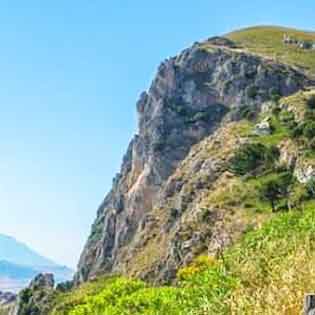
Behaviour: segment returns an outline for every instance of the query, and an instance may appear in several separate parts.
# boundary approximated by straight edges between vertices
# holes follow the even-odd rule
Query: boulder
[[[54,277],[53,274],[47,273],[49,274],[43,274],[41,273],[34,278],[30,284],[30,288],[33,289],[53,289],[55,285]]]
[[[305,184],[315,179],[315,166],[311,165],[307,165],[303,166],[299,166],[295,168],[294,174],[297,179],[300,183]]]
[[[282,141],[279,146],[279,153],[280,151],[279,161],[280,165],[284,165],[285,166],[289,169],[294,169],[297,161],[298,155],[298,151],[296,146],[292,140],[291,139],[287,139],[283,141]]]
[[[271,123],[270,125],[269,118],[266,118],[261,122],[255,125],[254,132],[255,135],[259,136],[270,135],[272,132]]]

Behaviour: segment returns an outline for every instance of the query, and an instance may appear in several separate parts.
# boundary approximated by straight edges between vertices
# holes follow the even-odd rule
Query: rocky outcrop
[[[295,169],[298,157],[299,157],[299,149],[297,145],[290,139],[285,139],[285,140],[281,142],[279,146],[279,150],[280,154],[279,159],[280,166],[282,165],[292,170]]]
[[[56,293],[54,288],[55,284],[54,278],[52,274],[39,274],[33,279],[28,287],[21,291],[18,295],[17,300],[11,308],[9,315],[32,315],[39,314],[44,315],[49,313],[52,302]]]
[[[10,304],[14,302],[15,302],[16,298],[16,294],[9,292],[1,292],[0,290],[0,306],[2,306]]]
[[[29,287],[31,290],[35,290],[39,289],[44,290],[50,290],[54,289],[55,285],[54,277],[53,274],[39,274],[32,280]]]
[[[258,136],[270,135],[272,132],[272,130],[271,125],[269,121],[269,117],[267,117],[267,118],[260,122],[261,123],[256,124],[254,131],[254,134]]]
[[[286,139],[280,143],[279,148],[280,154],[279,161],[280,165],[286,166],[287,168],[292,170],[295,177],[299,183],[304,184],[310,183],[310,182],[315,180],[315,164],[314,160],[306,158],[303,154],[304,150],[298,147],[296,143],[290,139]]]
[[[187,238],[178,236],[193,222],[192,217],[202,217],[200,208],[194,208],[193,202],[197,197],[175,174],[186,162],[192,147],[216,132],[221,125],[225,125],[230,121],[240,119],[240,108],[247,106],[258,112],[262,104],[270,99],[270,95],[276,90],[281,95],[288,95],[302,88],[308,82],[304,75],[286,65],[278,64],[257,56],[240,52],[224,41],[220,41],[220,46],[215,45],[217,38],[207,43],[196,44],[173,58],[166,60],[161,64],[149,90],[141,95],[137,105],[139,120],[139,131],[130,144],[123,161],[121,172],[114,178],[112,189],[99,208],[91,233],[80,259],[76,276],[76,282],[87,281],[100,273],[109,272],[130,273],[130,270],[140,273],[143,278],[167,279],[172,277],[177,266],[189,260],[210,241],[205,233],[197,231],[202,225]],[[210,155],[194,161],[194,165],[189,164],[191,176],[199,174],[193,185],[201,192],[203,187],[212,185],[224,169],[223,164],[224,158],[215,158],[216,151],[212,150]],[[159,248],[157,253],[150,251],[146,254],[158,257],[163,252],[164,258],[160,260],[160,266],[156,266],[157,259],[149,261],[146,265],[147,269],[138,270],[141,262],[136,263],[134,257],[144,257],[141,250],[151,244]],[[214,210],[210,215],[210,225],[220,221],[220,214]],[[217,144],[219,150],[225,151],[225,146]],[[212,139],[211,148],[220,140]],[[155,236],[160,233],[164,235],[162,240]],[[230,141],[228,137],[221,141]],[[168,214],[163,213],[167,208]],[[174,200],[169,201],[172,195]]]
[[[205,252],[215,254],[224,246],[231,242],[231,229],[235,234],[244,227],[237,227],[238,223],[233,224],[233,228],[222,223],[228,212],[218,208],[213,204],[208,204],[208,195],[224,182],[226,182],[231,175],[228,170],[229,161],[237,147],[241,145],[243,138],[239,136],[238,124],[227,123],[211,135],[192,147],[191,151],[165,183],[160,192],[160,200],[153,210],[148,213],[133,242],[128,249],[128,254],[123,257],[118,264],[129,275],[141,278],[158,283],[171,280],[175,277],[178,267],[189,264],[195,256]]]
[[[16,302],[17,298],[16,294],[9,292],[0,292],[0,314],[3,315],[16,315]]]
[[[294,174],[298,181],[303,184],[306,184],[310,182],[315,180],[315,167],[314,163],[302,163],[302,162],[298,164],[295,169]]]

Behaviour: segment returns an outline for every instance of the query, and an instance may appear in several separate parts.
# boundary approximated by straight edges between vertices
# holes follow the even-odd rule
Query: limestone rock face
[[[177,233],[173,228],[180,219],[185,208],[195,196],[181,190],[184,183],[171,177],[181,165],[193,146],[214,133],[220,126],[239,118],[238,109],[245,105],[259,111],[262,104],[270,99],[270,91],[277,89],[281,95],[288,95],[302,88],[307,81],[303,74],[285,65],[277,64],[254,55],[244,53],[232,48],[230,43],[224,47],[212,45],[208,50],[201,44],[197,44],[185,50],[177,56],[164,61],[159,68],[157,74],[148,91],[142,93],[137,104],[137,109],[139,120],[139,130],[130,143],[122,164],[121,171],[113,181],[113,187],[100,206],[89,238],[80,259],[76,276],[76,282],[86,281],[101,273],[119,272],[125,274],[132,270],[137,271],[137,266],[132,258],[155,237],[148,232],[160,223],[156,208],[164,208],[168,195],[175,195],[175,202],[170,210],[171,216],[166,226],[159,226],[158,233],[164,233],[170,236],[168,242],[172,245],[167,252],[168,257],[167,262],[172,262],[172,267],[155,268],[154,277],[168,278],[168,274],[172,274],[176,266],[193,255],[193,249],[205,242],[204,235],[197,233],[184,244],[177,235],[181,232],[179,226]],[[194,184],[201,188],[215,180],[217,170],[221,168],[222,161],[209,156],[203,161],[195,161],[193,172],[203,174],[204,177]],[[150,271],[142,270],[141,275],[145,278],[152,269],[148,267]],[[217,214],[213,214],[213,221],[218,220]],[[181,251],[186,254],[177,255]],[[161,251],[164,245],[160,243]]]
[[[8,311],[8,315],[24,315],[35,314],[44,315],[48,314],[51,306],[50,303],[52,300],[55,293],[55,285],[54,276],[51,274],[39,274],[33,279],[28,287],[24,289],[19,293],[15,302],[9,306]]]
[[[54,289],[55,283],[53,274],[39,274],[31,281],[30,286],[29,286],[31,290],[40,289],[45,289],[43,290],[50,289]]]
[[[294,174],[297,179],[300,183],[305,184],[315,179],[315,165],[308,164],[304,164],[304,166],[302,163],[296,167],[295,170]]]
[[[298,148],[291,139],[287,139],[283,141],[282,141],[279,146],[280,155],[279,159],[280,165],[284,165],[285,166],[289,169],[295,169],[299,155],[299,151]]]

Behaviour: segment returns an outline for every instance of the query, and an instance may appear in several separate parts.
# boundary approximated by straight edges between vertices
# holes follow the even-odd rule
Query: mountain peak
[[[0,234],[0,260],[3,256],[4,259],[13,263],[20,264],[28,266],[57,266],[57,263],[56,263],[50,259],[46,258],[30,248],[29,246],[15,239],[14,237],[2,234]]]
[[[308,43],[315,44],[315,32],[309,31],[305,31],[291,28],[276,26],[255,26],[234,31],[225,35],[229,39],[235,42],[245,51],[270,58],[278,62],[282,62],[302,69],[313,76],[315,75],[315,49],[306,49],[303,45],[287,44],[283,41],[285,36],[289,37],[298,44]]]
[[[41,272],[52,272],[55,274],[57,282],[68,280],[72,279],[73,272],[71,269],[65,266],[61,266],[50,259],[46,258],[35,251],[25,244],[8,235],[0,234],[0,290],[13,291],[17,291],[26,286],[32,278]]]
[[[139,120],[139,133],[131,142],[124,159],[120,174],[115,180],[112,190],[100,206],[92,231],[80,260],[77,276],[78,282],[90,279],[101,273],[109,273],[116,272],[160,282],[174,278],[177,268],[201,253],[203,235],[189,235],[184,243],[180,238],[181,230],[189,228],[182,221],[185,212],[194,212],[193,204],[199,188],[188,187],[183,175],[177,179],[176,173],[189,163],[189,152],[205,139],[214,135],[220,128],[231,122],[239,120],[244,107],[255,115],[259,114],[263,104],[276,95],[283,96],[291,95],[309,83],[309,78],[302,70],[264,55],[251,52],[248,48],[254,39],[249,31],[249,42],[243,32],[230,34],[226,38],[218,37],[211,38],[204,42],[195,44],[178,55],[162,62],[148,91],[142,93],[137,105]],[[210,156],[204,156],[194,165],[195,171],[190,174],[192,178],[206,159],[207,161],[203,174],[207,181],[194,184],[201,187],[211,185],[219,172],[216,168],[223,163]],[[277,38],[268,36],[275,31],[268,28],[266,38],[282,47],[283,32],[276,30]],[[232,138],[237,142],[232,136],[222,138],[227,144]],[[195,245],[190,247],[186,244]]]

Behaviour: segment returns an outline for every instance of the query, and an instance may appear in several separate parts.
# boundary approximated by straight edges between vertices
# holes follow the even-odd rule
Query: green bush
[[[300,124],[296,126],[290,130],[289,131],[289,136],[292,138],[297,138],[303,135],[303,124]]]
[[[66,292],[70,291],[73,287],[74,284],[73,281],[67,281],[60,283],[56,286],[56,290],[62,292]]]
[[[255,119],[256,115],[257,115],[257,111],[253,106],[249,105],[244,105],[240,107],[239,111],[240,119],[244,119],[251,120]]]
[[[257,87],[255,86],[250,86],[247,90],[247,94],[248,98],[255,99],[257,97],[258,93]]]
[[[310,109],[315,109],[315,95],[313,95],[307,100],[307,104]]]
[[[313,252],[315,244],[314,206],[310,205],[302,212],[293,211],[288,213],[279,213],[269,222],[265,223],[258,229],[249,229],[242,239],[227,249],[221,259],[210,259],[206,257],[198,258],[192,265],[182,269],[176,286],[153,287],[136,280],[120,278],[99,280],[94,283],[86,284],[64,295],[64,300],[69,302],[59,306],[59,310],[48,315],[187,315],[216,314],[220,315],[239,314],[283,314],[283,299],[290,297],[292,314],[299,314],[304,293],[314,286],[314,277],[313,266],[315,261]],[[91,290],[91,286],[99,288]]]
[[[302,137],[302,136],[306,138],[308,141],[313,139],[315,136],[315,121],[309,119],[307,120],[302,122],[295,126],[295,128],[293,125],[289,132],[290,137],[295,138]]]
[[[275,106],[273,106],[271,110],[271,112],[276,118],[280,115],[281,111],[281,108],[277,105]]]
[[[289,111],[282,111],[280,115],[280,121],[284,123],[288,123],[295,120],[295,118],[294,113],[293,113]]]
[[[315,119],[315,110],[310,108],[307,108],[305,111],[303,119],[305,120],[303,121],[310,121]]]
[[[308,195],[309,198],[314,198],[315,196],[315,180],[313,179],[312,179],[306,184],[306,188]]]
[[[273,166],[275,161],[279,158],[279,150],[274,146],[269,147],[259,143],[248,143],[243,145],[238,149],[236,153],[230,161],[230,170],[234,173],[238,175],[244,175],[250,173],[254,171],[262,171],[267,169]]]
[[[293,177],[291,172],[288,171],[273,175],[264,182],[259,189],[261,199],[270,202],[273,213],[276,209],[276,205],[281,199],[285,199],[287,205],[289,194],[289,188],[293,180]]]
[[[269,91],[269,95],[271,100],[275,102],[278,102],[279,101],[281,97],[281,93],[279,89],[275,88],[271,88]]]
[[[308,139],[310,140],[311,139],[315,136],[315,122],[313,121],[307,121],[304,125],[303,131],[303,135]]]

